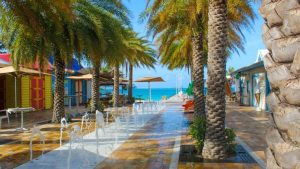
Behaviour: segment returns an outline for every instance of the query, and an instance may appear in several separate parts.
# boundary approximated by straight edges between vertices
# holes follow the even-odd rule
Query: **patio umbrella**
[[[21,67],[20,66],[18,70],[16,69],[12,66],[6,66],[8,67],[0,68],[0,75],[3,74],[8,74],[14,76],[15,82],[15,107],[17,107],[17,77],[19,76],[26,75],[39,74],[48,75],[52,75],[50,74],[41,72],[31,69]]]
[[[137,82],[148,82],[149,97],[149,101],[151,101],[151,84],[149,83],[154,82],[166,82],[160,77],[144,77],[140,78],[134,81]]]

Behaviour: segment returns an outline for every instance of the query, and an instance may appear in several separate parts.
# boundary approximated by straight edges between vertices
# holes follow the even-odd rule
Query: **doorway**
[[[45,108],[45,104],[44,87],[44,77],[34,76],[31,79],[31,103],[32,107],[38,110],[44,109]]]

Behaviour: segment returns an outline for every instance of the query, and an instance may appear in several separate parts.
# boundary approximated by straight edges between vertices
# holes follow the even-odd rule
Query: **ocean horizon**
[[[157,101],[162,99],[162,97],[170,98],[176,94],[176,88],[153,88],[151,89],[152,97],[151,95],[152,100]],[[135,99],[139,99],[148,100],[149,98],[149,92],[148,88],[133,88],[133,97],[137,98]],[[101,93],[112,93],[113,89],[111,88],[107,88],[105,89],[101,88]],[[120,94],[122,94],[127,95],[128,91],[129,90],[127,90],[120,88]],[[187,88],[182,88],[182,90],[185,94],[186,89]]]

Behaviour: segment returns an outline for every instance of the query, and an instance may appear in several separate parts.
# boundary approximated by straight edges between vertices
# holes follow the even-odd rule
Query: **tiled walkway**
[[[187,133],[185,128],[186,120],[192,118],[191,114],[183,115],[180,105],[175,105],[167,106],[167,111],[159,116],[155,117],[144,129],[135,134],[101,163],[96,167],[99,169],[120,169],[124,168],[137,169],[143,168],[144,169],[164,169],[170,167],[173,153],[179,153],[177,152],[173,152],[175,139],[181,133],[181,144],[193,144],[193,141]],[[190,163],[178,162],[178,168],[183,169],[191,169],[195,168],[204,169],[257,169],[261,168],[258,164],[254,163]],[[235,117],[232,119],[228,118],[230,125],[234,128],[234,123],[237,122],[237,127],[241,123],[249,121],[248,117],[241,113],[234,115],[240,118]],[[232,113],[233,107],[229,107],[228,113]],[[248,137],[254,137],[253,132],[248,135]],[[253,121],[250,125],[257,126],[257,124]],[[236,131],[243,128],[236,127]],[[260,142],[256,142],[257,146],[261,144]],[[237,131],[238,136],[241,132]],[[234,122],[235,118],[239,119]],[[255,147],[255,143],[251,146]],[[259,125],[257,127],[264,127]],[[183,128],[179,127],[183,125]]]
[[[165,169],[169,168],[170,163],[172,159],[172,154],[176,136],[180,136],[181,132],[181,127],[185,118],[179,105],[174,106],[168,106],[165,112],[153,118],[143,129],[136,133],[120,147],[101,163],[96,167],[99,169],[160,169]]]
[[[191,115],[184,115],[180,104],[169,104],[167,107],[165,112],[151,116],[151,120],[142,128],[134,128],[128,137],[124,137],[121,146],[112,147],[110,151],[115,150],[111,153],[108,152],[104,155],[100,155],[101,159],[98,165],[90,163],[91,161],[83,159],[79,156],[72,157],[71,163],[77,164],[81,160],[85,160],[87,166],[95,166],[100,169],[135,169],[169,168],[174,159],[174,154],[178,153],[178,147],[175,143],[177,139],[181,134],[181,144],[192,144],[192,140],[187,134],[187,130],[186,125],[187,119],[191,118]],[[227,126],[234,129],[237,135],[260,157],[264,159],[264,155],[263,152],[266,146],[264,139],[265,132],[268,125],[267,116],[263,113],[257,113],[251,108],[237,106],[233,104],[229,104],[227,107]],[[0,159],[0,165],[2,165],[2,160],[6,158],[7,169],[12,167],[29,158],[28,149],[28,141],[24,140],[24,144],[20,144],[24,147],[12,144],[8,147],[4,148],[0,145],[0,151],[2,154],[1,148],[6,151]],[[195,168],[204,168],[219,169],[228,168],[232,169],[241,168],[260,168],[257,164],[227,163],[179,163],[178,168],[186,169]],[[89,149],[88,159],[93,159],[97,155],[96,150],[88,145],[84,148]],[[53,140],[53,145],[50,140],[48,143],[50,149],[51,146],[57,147],[57,140]],[[67,164],[67,159],[65,156],[60,161],[64,161],[63,165]],[[84,136],[90,141],[91,145],[93,141],[89,136]],[[19,154],[17,156],[11,155],[15,153]],[[74,153],[78,155],[81,153],[76,153],[75,149]],[[29,165],[24,165],[30,168],[31,164]],[[102,152],[105,146],[102,145]],[[66,150],[66,147],[62,149]]]
[[[270,125],[268,118],[268,114],[267,113],[263,111],[259,112],[255,111],[255,108],[251,107],[239,106],[235,103],[228,103],[227,108],[226,123],[228,127],[233,128],[239,138],[247,144],[254,152],[257,156],[264,160],[265,160],[265,157],[264,152],[267,146],[265,139],[266,132],[268,128]]]
[[[130,115],[130,123],[126,123],[125,118],[120,118],[121,121],[119,123],[115,122],[110,123],[109,125],[105,127],[105,133],[99,128],[99,137],[98,141],[97,139],[95,131],[94,131],[83,136],[83,138],[78,140],[70,146],[70,143],[67,143],[60,147],[48,153],[22,165],[17,167],[21,169],[37,169],[41,168],[46,169],[84,169],[91,169],[95,168],[97,164],[102,162],[105,159],[116,149],[121,145],[130,137],[140,129],[144,126],[144,121],[146,123],[158,114],[158,110],[154,112],[146,113],[147,114],[142,113],[137,116],[138,123],[135,123],[135,119],[133,115]]]

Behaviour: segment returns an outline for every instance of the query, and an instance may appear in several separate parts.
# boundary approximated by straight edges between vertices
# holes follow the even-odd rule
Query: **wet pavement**
[[[189,160],[188,159],[185,163],[184,161],[179,161],[178,168],[181,169],[260,169],[261,167],[247,154],[247,159],[241,159],[240,157],[236,157],[233,159],[229,159],[222,161],[215,162],[206,160],[208,161],[203,162],[203,159],[201,159],[201,162],[193,162]],[[195,144],[195,142],[187,132],[186,130],[182,135],[181,138],[181,145],[190,146]],[[238,137],[238,128],[234,126],[235,124],[239,127],[239,122],[243,123],[243,120],[247,121],[246,117],[242,118],[243,114],[241,112],[240,114],[235,114],[239,117],[240,116],[242,117],[238,118],[242,121],[237,122],[237,119],[235,122],[231,121],[230,123],[230,127],[233,127]],[[190,120],[194,119],[193,118],[193,114],[185,114],[185,117]],[[226,120],[231,119],[231,117],[229,117],[228,113],[233,113],[231,112],[232,110],[231,109],[227,109],[226,114],[227,112],[226,118],[228,119]],[[238,106],[236,107],[233,105],[236,109],[238,109]],[[227,120],[227,125],[228,125],[228,121]],[[232,118],[236,119],[236,117]],[[256,144],[260,144],[259,142]],[[239,148],[241,148],[239,144]]]
[[[180,142],[183,145],[194,144],[194,142],[188,134],[187,131],[188,120],[192,118],[192,114],[183,114],[181,104],[168,104],[166,111],[149,117],[149,122],[142,128],[136,128],[136,130],[132,130],[132,134],[125,138],[120,145],[113,148],[112,152],[102,156],[102,162],[97,164],[95,168],[108,169],[120,169],[127,168],[131,169],[150,168],[180,168],[184,169],[197,168],[204,168],[219,169],[228,168],[232,169],[239,168],[260,168],[258,164],[254,163],[236,163],[232,162],[220,163],[212,163],[178,162]],[[266,115],[262,113],[254,113],[252,108],[238,106],[229,104],[227,107],[227,123],[228,127],[233,128],[240,139],[244,141],[259,157],[264,158],[263,152],[266,146],[264,139],[264,134],[268,124]],[[0,145],[0,166],[3,168],[12,168],[29,161],[29,148],[28,143],[29,133],[19,133],[14,135],[14,137],[7,136],[2,138],[5,134],[10,134],[10,132],[5,130],[0,130],[0,140],[10,139],[18,141],[14,143]],[[59,130],[60,126],[56,124],[43,124],[42,131],[46,136],[46,143],[45,150],[50,151],[59,147]],[[40,156],[42,148],[39,143],[36,137],[34,147],[34,157]],[[87,157],[93,158],[97,154],[88,152]],[[64,135],[64,142],[68,142],[68,137]],[[83,160],[78,155],[78,160]],[[75,157],[73,160],[76,161]]]
[[[265,156],[264,152],[267,147],[267,142],[266,144],[265,138],[268,127],[270,127],[270,123],[268,118],[269,114],[261,110],[260,112],[256,111],[254,107],[240,106],[239,107],[237,103],[228,103],[227,106],[226,123],[228,127],[234,129],[235,132],[238,137],[249,146],[258,157],[265,161]]]
[[[253,159],[247,162],[241,162],[241,160],[224,162],[183,162],[179,161],[178,151],[178,145],[175,143],[178,136],[181,138],[181,145],[193,145],[194,141],[187,132],[188,120],[192,120],[192,114],[184,114],[179,103],[174,105],[169,105],[166,112],[156,117],[142,130],[135,134],[101,163],[96,167],[99,169],[120,169],[124,168],[137,169],[143,168],[156,169],[174,168],[187,169],[199,168],[200,169],[245,169],[243,168],[252,169],[257,169],[261,168]],[[175,160],[176,164],[173,165]]]
[[[12,142],[5,144],[0,145],[0,168],[5,169],[14,168],[30,160],[29,145],[30,140],[29,140],[31,133],[29,132],[20,132],[12,134],[10,132],[4,133],[6,132],[1,130],[0,135],[8,135],[7,137],[11,138]],[[60,124],[46,124],[39,126],[46,139],[44,147],[40,143],[38,136],[34,137],[33,142],[33,158],[37,157],[41,155],[44,149],[44,153],[54,150],[60,146]],[[64,143],[69,141],[69,136],[65,131],[62,139]],[[70,124],[70,129],[74,125],[80,125],[80,122],[74,122]],[[85,133],[88,133],[88,130],[84,130]]]
[[[173,150],[176,137],[180,136],[185,123],[185,118],[182,112],[182,108],[178,105],[170,105],[166,108],[166,112],[162,113],[151,119],[149,123],[141,130],[136,133],[130,138],[120,147],[116,150],[107,158],[101,163],[97,167],[97,169],[119,169],[123,168],[130,169],[140,169],[144,168],[155,169],[165,169],[169,168],[172,158]]]

